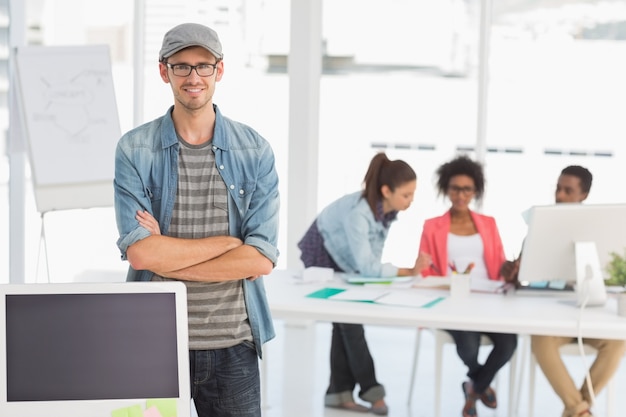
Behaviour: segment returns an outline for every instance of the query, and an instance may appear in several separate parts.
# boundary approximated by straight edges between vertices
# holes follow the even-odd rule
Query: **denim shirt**
[[[358,273],[362,275],[379,277],[396,276],[398,272],[398,268],[389,263],[381,264],[383,248],[390,229],[384,225],[382,221],[377,221],[366,199],[362,197],[362,192],[356,192],[342,197],[329,205],[317,216],[317,227],[324,240],[324,245],[326,249],[340,268],[347,273]]]
[[[212,144],[215,155],[216,164],[229,192],[228,204],[229,234],[239,238],[246,244],[254,247],[275,265],[279,254],[277,247],[279,212],[278,178],[275,168],[274,154],[268,142],[250,127],[222,116],[215,105],[216,121]],[[117,242],[122,260],[126,260],[128,247],[151,234],[148,230],[140,226],[135,217],[137,210],[146,210],[157,219],[162,234],[166,235],[170,225],[177,189],[179,144],[171,116],[172,106],[165,115],[130,131],[121,138],[116,148],[114,189],[116,220],[120,236]],[[275,336],[262,278],[253,281],[244,280],[244,294],[247,311],[257,351],[260,357],[261,345]],[[127,281],[147,281],[151,279],[152,271],[128,269]]]

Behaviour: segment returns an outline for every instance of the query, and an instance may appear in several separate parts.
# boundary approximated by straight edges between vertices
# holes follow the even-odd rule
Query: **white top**
[[[470,273],[471,279],[487,280],[489,279],[484,259],[484,249],[481,237],[478,233],[471,235],[465,236],[448,233],[448,241],[447,245],[448,251],[448,259],[450,263],[455,265],[458,273],[463,273],[472,261],[474,266]],[[448,266],[448,275],[452,272],[450,266]]]

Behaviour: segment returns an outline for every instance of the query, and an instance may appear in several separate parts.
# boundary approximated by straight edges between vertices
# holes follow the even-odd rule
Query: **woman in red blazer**
[[[500,269],[505,260],[503,247],[496,223],[494,218],[471,211],[469,207],[472,200],[482,198],[485,184],[482,166],[466,156],[460,156],[440,166],[437,171],[438,178],[437,185],[439,194],[448,198],[451,203],[451,209],[441,216],[426,220],[423,228],[419,252],[431,258],[431,265],[420,273],[424,276],[433,275],[448,275],[457,270],[463,272],[469,267],[472,280],[500,280]],[[517,346],[517,334],[488,333],[448,330],[455,341],[458,354],[468,368],[469,380],[462,383],[465,402],[462,412],[463,417],[477,417],[476,403],[479,399],[488,408],[497,408],[496,392],[489,386],[499,369],[509,361]],[[488,336],[493,341],[493,349],[482,365],[478,361],[481,334]]]

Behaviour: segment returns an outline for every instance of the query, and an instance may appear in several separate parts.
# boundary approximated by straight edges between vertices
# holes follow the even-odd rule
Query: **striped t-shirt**
[[[192,239],[213,236],[228,235],[228,191],[216,167],[214,153],[210,142],[199,145],[191,145],[179,137],[180,149],[179,154],[177,194],[168,235],[175,237]],[[242,279],[215,283],[184,281],[187,288],[189,331],[189,348],[193,350],[217,349],[234,346],[245,340],[253,340],[244,302]],[[165,279],[156,275],[153,279]]]

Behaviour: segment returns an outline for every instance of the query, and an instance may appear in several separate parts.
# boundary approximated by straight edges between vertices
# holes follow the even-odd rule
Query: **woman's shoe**
[[[385,404],[381,404],[383,405],[373,406],[370,409],[370,410],[373,414],[377,415],[384,416],[388,415],[388,406]]]
[[[368,407],[358,404],[354,402],[346,402],[348,403],[344,403],[337,405],[326,405],[326,407],[346,410],[358,412],[365,412],[363,413],[370,411]]]
[[[462,411],[462,417],[477,417],[476,406],[477,395],[473,391],[471,382],[462,382],[462,389],[465,396],[465,404]]]
[[[496,394],[494,389],[490,387],[488,387],[480,396],[480,400],[485,406],[489,408],[494,409],[497,407],[497,401]]]
[[[372,407],[370,410],[373,414],[378,415],[384,416],[388,415],[388,407],[387,405],[383,405],[383,406],[376,407]]]

